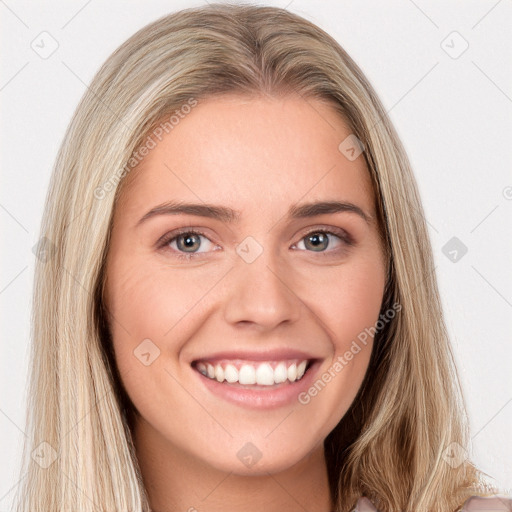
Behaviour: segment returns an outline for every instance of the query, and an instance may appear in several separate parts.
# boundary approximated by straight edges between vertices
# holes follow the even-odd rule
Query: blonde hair
[[[389,264],[382,312],[399,303],[402,309],[376,336],[367,375],[353,404],[324,442],[330,486],[337,512],[349,512],[360,495],[368,496],[381,511],[455,511],[467,497],[488,491],[480,473],[468,459],[454,468],[443,460],[446,448],[452,443],[468,448],[468,429],[464,403],[442,313],[430,245],[421,203],[407,156],[381,102],[360,69],[334,39],[312,23],[283,9],[250,5],[212,4],[167,15],[137,32],[109,57],[93,80],[77,108],[60,148],[49,188],[41,229],[48,249],[36,265],[33,304],[33,338],[27,420],[28,441],[24,449],[23,481],[18,494],[18,511],[150,511],[131,436],[133,408],[121,384],[113,356],[103,305],[104,264],[109,245],[113,211],[127,173],[135,166],[134,153],[159,126],[171,129],[173,114],[178,120],[195,102],[221,94],[266,95],[277,97],[292,93],[329,102],[345,120],[364,147],[363,153],[374,187],[382,235]],[[43,468],[31,454],[35,448],[56,459]]]

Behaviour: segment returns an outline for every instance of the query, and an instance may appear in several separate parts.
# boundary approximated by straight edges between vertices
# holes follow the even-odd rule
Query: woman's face
[[[151,135],[138,168],[130,176],[116,209],[107,265],[106,298],[116,359],[123,385],[139,414],[136,431],[158,450],[174,456],[191,457],[221,470],[241,474],[261,474],[282,470],[302,460],[313,450],[322,449],[322,442],[352,404],[368,366],[373,340],[368,334],[379,318],[385,282],[385,264],[379,238],[373,195],[364,157],[349,137],[352,133],[332,107],[315,100],[292,96],[282,99],[227,97],[200,101],[179,123]]]

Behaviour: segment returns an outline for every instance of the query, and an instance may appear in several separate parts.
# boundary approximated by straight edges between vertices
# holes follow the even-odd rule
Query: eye
[[[331,228],[330,230],[326,229],[319,229],[308,232],[297,245],[298,246],[302,245],[307,249],[311,249],[312,252],[337,252],[344,249],[345,247],[354,245],[353,239],[344,230]],[[334,248],[330,251],[326,251],[327,247],[332,244],[331,241],[332,237],[338,241]]]
[[[200,252],[198,249],[202,245],[201,238],[206,239],[212,245],[214,244],[208,239],[204,233],[193,229],[177,231],[164,235],[157,243],[157,247],[161,249],[168,249],[175,253],[179,259],[180,258],[189,260],[197,254],[203,254],[203,252],[208,252],[208,246],[205,251]]]
[[[179,259],[190,260],[197,257],[212,250],[218,250],[218,246],[215,246],[204,233],[195,229],[182,229],[165,235],[156,243],[158,249],[167,250],[175,254]],[[304,235],[299,243],[291,248],[303,245],[309,252],[327,253],[333,253],[337,254],[350,246],[356,245],[353,239],[345,230],[332,228],[327,229],[319,228],[321,229],[312,230]],[[326,251],[328,246],[333,245],[331,241],[333,238],[338,241],[333,249]],[[201,239],[207,240],[206,248],[202,251],[198,250],[204,245],[201,241]],[[208,245],[216,247],[215,249],[208,248]]]

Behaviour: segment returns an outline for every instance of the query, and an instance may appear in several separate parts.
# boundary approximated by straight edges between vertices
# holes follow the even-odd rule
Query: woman
[[[278,8],[214,4],[169,15],[142,29],[119,48],[101,68],[78,107],[61,148],[51,182],[42,227],[48,258],[42,258],[36,271],[30,412],[31,442],[26,448],[28,470],[18,510],[91,510],[164,512],[178,510],[316,510],[444,511],[471,510],[477,496],[495,493],[467,457],[468,433],[461,394],[443,319],[421,203],[406,155],[380,101],[359,68],[330,36],[304,19]],[[504,497],[485,501],[496,510],[509,506]]]

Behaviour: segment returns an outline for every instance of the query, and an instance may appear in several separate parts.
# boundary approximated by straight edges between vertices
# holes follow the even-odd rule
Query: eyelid
[[[175,238],[183,234],[195,234],[203,236],[209,239],[206,233],[199,229],[192,227],[188,227],[178,228],[169,232],[168,232],[163,235],[156,241],[155,246],[158,247],[164,246],[166,245]]]
[[[174,250],[168,247],[171,241],[173,241],[181,235],[186,234],[193,234],[201,236],[208,239],[212,244],[215,244],[203,230],[197,228],[191,227],[183,227],[164,234],[163,236],[159,238],[155,244],[156,248],[160,250],[168,250],[176,255],[179,259],[185,259],[189,260],[193,258],[197,258],[206,253],[188,253]]]
[[[308,235],[318,233],[324,233],[333,235],[341,239],[344,244],[349,247],[355,245],[355,241],[352,235],[342,228],[328,225],[319,225],[305,228],[301,232],[297,242],[292,245],[293,248]],[[158,239],[155,245],[157,248],[163,250],[167,248],[169,243],[181,235],[186,234],[193,234],[205,237],[213,244],[215,244],[203,230],[199,228],[185,226],[172,231],[165,234]],[[187,253],[170,249],[171,252],[175,253],[177,257],[189,260],[193,258],[199,258],[206,253],[201,252],[195,253]],[[318,251],[319,254],[327,254],[339,252],[337,249],[329,251]],[[315,253],[315,251],[302,251],[305,252],[311,252]]]
[[[337,236],[342,239],[342,241],[349,245],[355,245],[356,242],[353,236],[348,232],[345,229],[329,225],[317,225],[317,226],[305,228],[301,232],[300,239],[301,239],[310,234],[319,232],[323,232]]]

